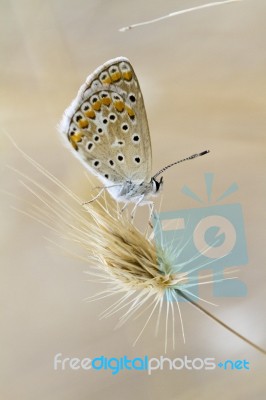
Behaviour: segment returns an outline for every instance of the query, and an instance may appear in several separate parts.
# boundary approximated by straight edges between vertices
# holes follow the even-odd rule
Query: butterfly
[[[146,203],[153,204],[151,197],[159,193],[163,185],[163,178],[155,179],[166,169],[180,162],[206,154],[208,151],[193,155],[182,160],[177,161],[165,167],[152,176],[151,170],[152,166],[152,155],[150,135],[143,97],[137,77],[129,60],[123,56],[108,61],[99,67],[89,76],[79,90],[77,96],[65,112],[58,129],[64,136],[78,158],[88,170],[98,177],[104,186],[102,190],[107,189],[113,198],[126,205],[130,202],[135,203],[134,209],[138,206]]]

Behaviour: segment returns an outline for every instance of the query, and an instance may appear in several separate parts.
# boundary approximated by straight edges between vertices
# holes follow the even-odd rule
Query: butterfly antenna
[[[209,153],[210,151],[208,150],[206,150],[200,153],[194,154],[188,157],[177,161],[170,164],[163,168],[159,171],[153,176],[154,179],[166,170],[171,167],[179,163],[189,160],[191,160],[197,157],[202,156]]]

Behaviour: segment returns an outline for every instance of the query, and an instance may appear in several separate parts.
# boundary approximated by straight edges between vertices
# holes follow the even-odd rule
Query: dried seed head
[[[88,219],[90,226],[90,238],[86,234],[86,239],[83,243],[87,249],[87,254],[94,254],[93,261],[97,260],[98,267],[102,268],[111,276],[119,282],[129,288],[140,289],[149,288],[160,291],[177,284],[178,281],[183,279],[184,274],[180,274],[180,277],[173,273],[164,273],[171,270],[166,254],[161,250],[159,252],[154,243],[137,228],[125,214],[121,214],[114,206],[110,207],[103,207],[99,200],[85,206],[89,218]],[[113,200],[108,199],[108,205]],[[96,260],[94,255],[97,254]]]
[[[194,271],[205,266],[203,266],[184,272],[184,263],[178,266],[178,252],[174,253],[170,248],[162,243],[161,249],[157,247],[150,236],[141,232],[132,222],[128,216],[117,209],[117,204],[110,198],[102,197],[88,204],[82,206],[82,201],[56,178],[21,150],[18,149],[26,160],[32,164],[40,173],[48,179],[48,185],[44,186],[30,177],[17,170],[12,169],[24,179],[19,182],[34,195],[39,204],[35,202],[30,211],[18,210],[49,228],[60,238],[52,242],[60,247],[59,240],[63,240],[67,245],[63,245],[64,249],[73,254],[72,248],[75,247],[74,255],[89,264],[88,273],[97,277],[98,281],[110,285],[101,292],[89,299],[94,300],[118,294],[123,296],[102,313],[102,317],[107,317],[121,311],[127,307],[127,311],[119,320],[119,327],[133,316],[140,316],[145,310],[150,310],[145,324],[135,342],[138,340],[154,313],[158,312],[155,334],[158,330],[163,307],[166,307],[165,318],[165,352],[167,347],[168,323],[172,321],[172,331],[173,347],[175,347],[175,315],[174,307],[178,308],[183,338],[185,341],[183,326],[179,304],[179,296],[187,297],[191,286],[198,284],[198,276],[194,277]],[[85,255],[81,255],[81,247]]]

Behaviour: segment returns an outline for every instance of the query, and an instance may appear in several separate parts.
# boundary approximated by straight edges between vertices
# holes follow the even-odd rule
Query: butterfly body
[[[156,196],[162,188],[162,182],[163,184],[162,178],[159,182],[152,178],[150,182],[141,182],[139,183],[127,181],[121,186],[106,187],[110,194],[118,201],[127,203],[132,202],[137,203],[143,205],[143,204],[152,203],[152,200],[149,198]]]

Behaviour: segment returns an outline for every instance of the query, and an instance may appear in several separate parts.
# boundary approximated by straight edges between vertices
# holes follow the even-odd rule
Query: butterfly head
[[[151,180],[152,186],[152,190],[153,194],[157,194],[162,190],[163,186],[163,177],[160,178],[160,181],[158,181],[153,177]]]

